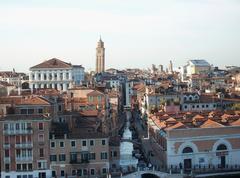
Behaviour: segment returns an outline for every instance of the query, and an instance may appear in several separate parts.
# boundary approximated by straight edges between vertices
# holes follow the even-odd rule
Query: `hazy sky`
[[[173,61],[174,67],[184,65],[188,59],[205,58],[212,64],[221,66],[230,65],[240,65],[240,0],[0,0],[0,70],[8,70],[14,68],[18,71],[28,71],[29,67],[51,58],[55,57],[74,64],[82,64],[87,70],[91,69],[95,69],[95,48],[100,35],[105,43],[106,51],[106,67],[122,68],[131,67],[137,67],[141,68],[150,67],[152,63],[167,65],[170,59]]]

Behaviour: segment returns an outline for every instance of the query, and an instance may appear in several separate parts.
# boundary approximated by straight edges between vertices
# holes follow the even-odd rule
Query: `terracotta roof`
[[[188,127],[181,122],[179,122],[177,123],[176,124],[166,128],[165,130],[179,129],[183,128],[187,128]]]
[[[31,96],[28,98],[24,98],[18,103],[16,104],[21,105],[50,105],[50,102],[42,98],[37,96],[38,97],[31,97]]]
[[[100,95],[104,95],[102,92],[95,90],[91,92],[86,95],[96,96]]]
[[[177,122],[176,119],[175,119],[172,117],[169,118],[165,121],[168,122]]]
[[[52,58],[52,59],[45,61],[41,63],[30,68],[31,69],[46,68],[70,68],[73,66],[69,63],[67,63],[56,58]]]
[[[98,116],[98,110],[84,110],[79,113],[83,116],[89,116],[87,117],[96,116],[94,117]]]
[[[240,126],[240,119],[239,119],[235,121],[230,124],[232,126]]]
[[[225,127],[223,125],[217,122],[213,121],[210,119],[209,119],[203,123],[200,127],[201,128],[212,128]]]
[[[191,119],[196,120],[203,120],[205,117],[199,114],[196,115]]]

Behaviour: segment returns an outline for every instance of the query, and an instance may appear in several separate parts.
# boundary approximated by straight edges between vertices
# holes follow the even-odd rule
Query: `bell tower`
[[[105,52],[104,43],[101,39],[101,36],[97,44],[96,53],[96,73],[100,73],[105,71]]]

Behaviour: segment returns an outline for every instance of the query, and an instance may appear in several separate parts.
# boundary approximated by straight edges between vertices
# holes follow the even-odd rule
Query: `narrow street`
[[[135,109],[131,112],[133,113],[134,123],[135,128],[138,133],[139,140],[140,138],[142,152],[144,153],[144,157],[147,158],[147,162],[151,164],[150,165],[154,166],[156,170],[164,170],[163,164],[164,165],[163,161],[163,154],[160,147],[157,143],[153,138],[149,137],[148,132],[148,127],[145,125],[144,124],[139,113],[137,109]]]

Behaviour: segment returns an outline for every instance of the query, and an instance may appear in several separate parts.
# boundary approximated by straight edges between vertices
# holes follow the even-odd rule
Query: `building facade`
[[[66,176],[71,177],[85,177],[89,178],[102,177],[106,176],[109,170],[109,145],[107,137],[102,137],[96,138],[96,134],[91,138],[87,136],[82,137],[79,134],[74,136],[69,136],[65,135],[65,137],[61,138],[57,138],[53,135],[50,141],[50,157],[52,172],[52,177],[61,177],[65,178]]]
[[[74,84],[77,85],[81,84],[81,83],[84,79],[84,68],[80,65],[73,65],[60,60],[55,58],[48,60],[32,67],[30,69],[29,79],[30,87],[31,89],[46,88],[54,88],[61,91],[65,91],[69,88],[71,88]]]
[[[33,178],[37,177],[42,178],[47,178],[51,176],[50,164],[49,159],[49,133],[48,131],[50,127],[50,118],[45,116],[39,115],[10,115],[0,119],[0,128],[1,132],[0,136],[1,154],[1,177],[6,178]]]

